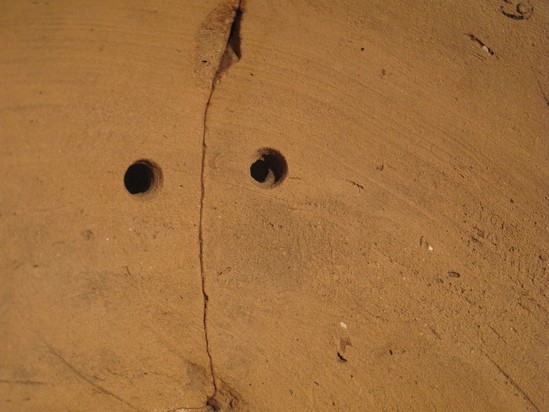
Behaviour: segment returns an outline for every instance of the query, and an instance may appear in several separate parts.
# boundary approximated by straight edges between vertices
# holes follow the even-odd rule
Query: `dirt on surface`
[[[0,5],[0,411],[549,411],[548,259],[549,241],[549,148],[546,131],[549,119],[549,3],[533,0],[386,2],[303,0],[275,2],[265,0],[131,1],[8,0]]]

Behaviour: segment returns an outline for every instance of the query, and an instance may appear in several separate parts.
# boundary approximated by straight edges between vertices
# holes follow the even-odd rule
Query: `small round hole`
[[[286,160],[280,152],[271,148],[261,148],[256,152],[254,160],[250,167],[250,175],[259,186],[263,188],[272,188],[277,186],[282,183],[287,174],[288,168]]]
[[[135,195],[145,194],[158,189],[162,179],[161,169],[154,162],[147,160],[138,160],[129,166],[124,176],[124,185],[130,194]]]
[[[254,162],[250,168],[250,172],[253,179],[260,183],[264,183],[267,178],[269,173],[269,169],[265,161],[263,160],[256,160],[258,161]]]

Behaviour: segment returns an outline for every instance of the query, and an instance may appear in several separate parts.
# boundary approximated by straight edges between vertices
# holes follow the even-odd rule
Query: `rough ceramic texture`
[[[261,411],[543,411],[549,409],[547,254],[549,248],[547,124],[549,120],[548,35],[549,4],[541,1],[341,1],[305,0],[285,2],[260,1],[9,1],[0,2],[0,407],[2,411],[208,410]],[[143,158],[160,166],[164,178],[153,194],[130,195],[123,186],[126,168]],[[263,148],[278,149],[289,168],[283,181],[271,189],[251,179],[250,168]]]

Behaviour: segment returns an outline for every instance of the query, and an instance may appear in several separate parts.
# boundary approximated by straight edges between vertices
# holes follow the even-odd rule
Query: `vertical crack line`
[[[202,154],[201,161],[200,186],[201,193],[200,198],[199,221],[199,229],[198,233],[199,243],[199,258],[201,278],[201,285],[203,296],[203,326],[206,350],[210,366],[210,371],[212,378],[212,383],[214,392],[212,396],[214,396],[217,391],[216,377],[215,376],[212,356],[210,351],[209,338],[207,327],[207,322],[208,302],[209,298],[206,292],[205,267],[204,264],[204,239],[203,235],[204,229],[204,209],[205,187],[205,171],[207,146],[206,141],[207,125],[207,115],[214,89],[213,83],[212,85],[206,105],[203,118]]]
[[[207,131],[207,122],[209,109],[216,85],[220,77],[230,66],[239,61],[241,57],[240,42],[240,25],[242,14],[243,0],[239,0],[233,10],[234,16],[230,28],[225,50],[219,61],[218,67],[213,77],[209,94],[206,104],[203,117],[202,153],[201,160],[200,185],[201,195],[200,195],[198,236],[199,244],[199,259],[204,307],[203,308],[203,325],[206,350],[210,365],[210,371],[212,378],[213,392],[212,396],[208,397],[208,406],[212,403],[214,398],[218,391],[217,382],[210,347],[207,323],[209,296],[206,291],[206,279],[204,259],[204,211],[205,189],[205,175],[207,151],[207,143],[206,139]]]

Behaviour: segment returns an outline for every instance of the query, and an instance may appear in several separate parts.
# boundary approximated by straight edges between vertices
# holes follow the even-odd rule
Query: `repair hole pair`
[[[256,185],[266,189],[273,188],[281,184],[287,175],[288,169],[286,160],[282,154],[277,150],[270,148],[260,148],[253,156],[249,170],[250,175]],[[159,190],[162,184],[163,176],[160,166],[151,160],[145,159],[140,159],[129,166],[124,176],[124,184],[128,192],[133,195],[141,196],[150,194]]]

